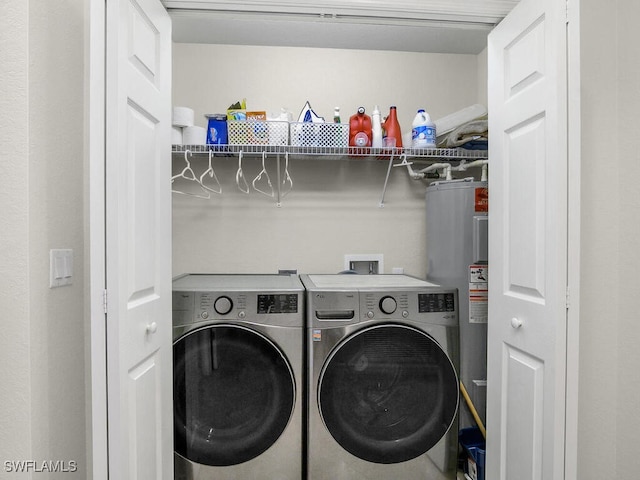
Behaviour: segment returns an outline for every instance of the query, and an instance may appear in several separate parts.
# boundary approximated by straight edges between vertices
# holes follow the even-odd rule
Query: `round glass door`
[[[319,379],[318,398],[320,413],[324,423],[335,440],[346,450],[357,457],[370,462],[387,464],[403,462],[414,458],[428,451],[445,435],[456,416],[459,396],[458,378],[450,359],[434,339],[425,333],[409,326],[386,324],[370,327],[353,334],[336,347],[326,362]]]
[[[295,381],[290,366],[280,349],[264,336],[247,328],[230,325],[212,325],[194,331],[180,338],[174,345],[174,439],[175,451],[186,459],[199,464],[214,466],[230,466],[249,461],[267,450],[282,434],[291,416],[295,400]]]

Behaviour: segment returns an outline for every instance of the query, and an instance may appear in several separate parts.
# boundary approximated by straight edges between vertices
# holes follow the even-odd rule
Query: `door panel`
[[[544,231],[545,202],[544,189],[544,139],[545,120],[543,116],[536,115],[508,129],[505,133],[505,154],[511,160],[505,167],[505,177],[507,181],[504,186],[508,190],[503,194],[507,197],[510,206],[507,220],[509,225],[506,247],[507,264],[505,270],[505,294],[513,296],[528,297],[529,302],[544,299],[544,239],[540,238]]]
[[[551,480],[564,478],[564,439],[566,356],[567,214],[567,164],[566,3],[553,0],[523,0],[489,36],[489,117],[491,163],[489,179],[492,210],[489,225],[489,262],[492,266],[492,278],[489,284],[487,456],[487,477],[496,480],[526,479]]]
[[[504,346],[505,365],[503,383],[507,387],[506,402],[502,414],[502,423],[505,427],[503,435],[503,442],[506,448],[505,454],[507,461],[506,478],[515,478],[523,480],[539,478],[542,464],[541,452],[543,407],[544,364],[538,359],[520,350],[509,346]],[[532,453],[524,456],[520,454],[520,450]],[[518,463],[508,459],[518,459]]]
[[[130,466],[131,474],[129,478],[145,479],[164,478],[157,473],[162,471],[162,465],[157,464],[162,457],[162,448],[163,442],[159,435],[158,426],[162,424],[161,414],[162,408],[162,394],[159,384],[162,367],[158,365],[156,354],[145,360],[139,365],[129,371],[129,389],[132,400],[129,404],[129,418],[134,419],[135,424],[131,426],[130,434],[132,451],[136,453],[132,457]],[[156,395],[155,399],[150,398],[151,394]]]
[[[106,82],[106,279],[108,300],[107,323],[107,354],[109,449],[109,477],[119,479],[171,479],[173,475],[172,407],[171,384],[171,199],[170,195],[171,47],[171,22],[159,0],[114,0],[107,3],[107,26],[106,55],[108,76]]]

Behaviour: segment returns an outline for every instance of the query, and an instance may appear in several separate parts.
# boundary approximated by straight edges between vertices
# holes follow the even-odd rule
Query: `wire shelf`
[[[248,154],[260,154],[265,153],[269,154],[288,153],[293,156],[308,157],[333,157],[337,159],[342,159],[351,157],[358,158],[387,159],[392,156],[397,157],[404,155],[408,158],[430,160],[447,159],[451,160],[488,159],[488,151],[480,150],[469,150],[461,148],[442,148],[424,149],[402,148],[380,148],[337,146],[309,146],[253,144],[235,145],[172,145],[172,153],[183,153],[187,150],[194,154],[201,153],[208,154],[210,150],[215,154],[225,155]]]

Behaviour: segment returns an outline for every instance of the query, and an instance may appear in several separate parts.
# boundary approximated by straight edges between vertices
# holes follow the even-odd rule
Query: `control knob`
[[[395,312],[397,308],[397,302],[393,297],[389,296],[384,296],[380,301],[379,306],[381,311],[386,314],[391,314]]]
[[[232,309],[233,305],[232,301],[229,297],[221,296],[216,299],[214,303],[214,308],[217,313],[221,315],[225,315],[229,313]]]

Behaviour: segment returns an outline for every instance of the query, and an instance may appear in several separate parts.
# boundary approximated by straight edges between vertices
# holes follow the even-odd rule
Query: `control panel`
[[[455,301],[455,295],[451,292],[444,292],[442,293],[424,293],[418,294],[418,311],[421,313],[435,313],[454,312],[456,308]]]
[[[298,313],[298,294],[263,294],[257,296],[257,314],[279,314]]]
[[[238,320],[277,325],[289,326],[292,322],[301,323],[299,319],[302,315],[300,300],[302,294],[289,292],[275,293],[231,292],[173,292],[173,311],[174,325],[182,325],[199,322],[216,320],[223,321],[231,321]]]
[[[395,316],[406,319],[409,315],[409,295],[405,292],[384,293],[378,292],[367,292],[360,295],[364,298],[365,316],[370,319],[382,317]]]
[[[361,292],[361,310],[363,314],[362,319],[390,319],[420,318],[426,315],[441,315],[443,319],[454,318],[457,310],[456,295],[454,291],[444,291],[440,290],[432,292],[408,292],[404,291],[368,292]]]

